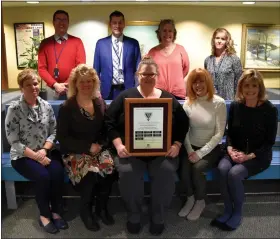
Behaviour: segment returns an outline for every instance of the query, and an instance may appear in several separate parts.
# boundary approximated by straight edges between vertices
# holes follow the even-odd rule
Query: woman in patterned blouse
[[[204,62],[204,66],[211,74],[213,78],[216,91],[217,94],[226,100],[233,100],[235,95],[238,81],[242,73],[242,67],[240,59],[236,56],[236,52],[234,48],[234,44],[230,34],[225,28],[219,28],[214,31],[211,42],[212,50],[211,55],[206,58]]]
[[[56,135],[56,122],[53,110],[49,103],[45,101],[38,96],[39,92],[39,87],[40,77],[31,69],[24,69],[18,76],[17,80],[20,88],[23,93],[18,101],[12,102],[8,109],[7,115],[5,121],[5,126],[7,138],[11,146],[11,164],[13,168],[26,178],[35,182],[35,188],[36,200],[40,213],[39,224],[43,227],[45,231],[52,234],[56,233],[61,229],[67,229],[68,225],[60,216],[62,201],[62,189],[64,178],[64,172],[60,155],[49,151],[52,149]]]
[[[107,210],[107,204],[114,179],[113,168],[113,161],[108,151],[104,150],[104,146],[102,147],[106,142],[106,138],[104,120],[105,103],[99,96],[99,90],[100,82],[96,71],[91,67],[81,64],[72,70],[69,79],[68,99],[64,102],[59,111],[58,118],[57,135],[62,153],[65,154],[63,160],[71,181],[74,186],[81,194],[80,216],[86,228],[92,231],[98,231],[100,227],[96,219],[96,215],[101,218],[103,223],[109,225],[114,224],[114,220]],[[95,214],[92,214],[92,209],[94,196],[96,196],[95,209]]]

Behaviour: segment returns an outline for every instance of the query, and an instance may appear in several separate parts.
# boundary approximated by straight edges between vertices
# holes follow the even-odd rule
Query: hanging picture
[[[280,25],[266,24],[242,24],[242,43],[241,56],[242,62],[244,69],[254,68],[260,71],[280,71]]]
[[[24,68],[29,67],[33,69],[37,69],[38,55],[38,51],[40,43],[44,38],[45,37],[44,28],[44,23],[42,22],[35,22],[33,23],[14,23],[15,39],[16,47],[16,51],[17,67],[20,68]]]

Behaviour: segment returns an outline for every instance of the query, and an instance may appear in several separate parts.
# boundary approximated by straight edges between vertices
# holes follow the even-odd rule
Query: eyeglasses
[[[139,73],[139,76],[142,78],[154,78],[158,75],[154,73],[151,74]]]

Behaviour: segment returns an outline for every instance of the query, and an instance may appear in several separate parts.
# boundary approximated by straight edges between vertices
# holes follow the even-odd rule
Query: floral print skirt
[[[89,172],[94,172],[99,174],[103,177],[105,177],[107,173],[108,174],[112,174],[112,173],[114,169],[114,163],[111,152],[107,149],[106,150],[102,150],[98,153],[94,155],[82,154],[69,154],[64,156],[63,161],[66,169],[68,173],[70,179],[73,185],[78,184],[85,175]]]

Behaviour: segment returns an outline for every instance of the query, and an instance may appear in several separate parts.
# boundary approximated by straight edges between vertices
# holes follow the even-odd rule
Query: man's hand
[[[66,93],[68,89],[68,87],[67,89],[68,83],[56,83],[52,86],[54,87],[56,92],[60,95],[62,95]]]

